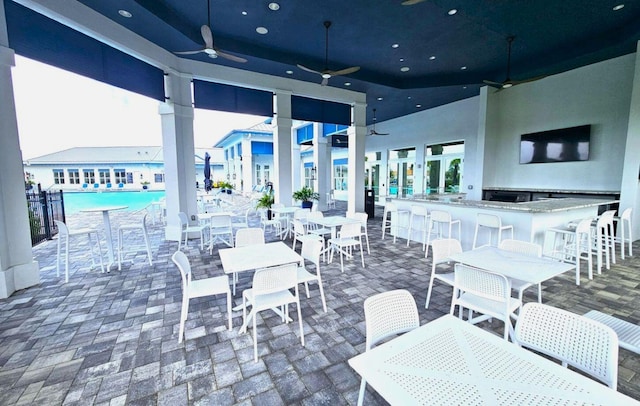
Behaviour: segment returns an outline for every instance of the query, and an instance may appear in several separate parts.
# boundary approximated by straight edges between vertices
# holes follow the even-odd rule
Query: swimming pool
[[[84,209],[101,206],[124,205],[128,206],[128,210],[133,211],[142,209],[150,203],[161,199],[165,197],[165,191],[119,191],[115,192],[64,192],[65,215],[74,214]]]

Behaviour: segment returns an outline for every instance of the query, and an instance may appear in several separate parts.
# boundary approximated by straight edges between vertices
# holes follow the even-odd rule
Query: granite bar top
[[[605,195],[615,195],[620,194],[620,191],[605,191],[583,190],[573,190],[551,189],[529,189],[531,188],[524,189],[520,188],[498,187],[484,187],[483,190],[500,191],[510,192],[533,193],[564,193],[571,194],[569,193],[585,194],[596,195],[600,194]]]
[[[428,203],[456,206],[463,206],[471,208],[480,208],[537,213],[545,213],[565,211],[615,203],[619,200],[587,198],[558,198],[516,203],[509,202],[468,200],[462,199],[453,199],[449,201],[443,200],[420,199],[414,198],[388,198],[396,201]]]

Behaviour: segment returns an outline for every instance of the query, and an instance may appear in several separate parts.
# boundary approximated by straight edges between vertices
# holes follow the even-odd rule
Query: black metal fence
[[[65,221],[63,190],[55,191],[51,191],[41,190],[39,184],[37,189],[26,190],[26,195],[32,243],[32,247],[45,240],[50,239],[58,232],[57,227],[55,227],[54,220]]]

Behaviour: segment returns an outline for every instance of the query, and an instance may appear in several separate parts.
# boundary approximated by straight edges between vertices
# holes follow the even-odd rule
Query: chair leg
[[[58,236],[57,245],[57,251],[56,270],[56,274],[58,278],[60,275],[60,261],[61,249],[62,235],[59,234]]]
[[[118,270],[120,271],[122,270],[121,266],[123,257],[122,253],[123,247],[123,230],[119,229],[118,232],[117,246],[118,254],[117,252],[118,260]]]
[[[428,290],[425,303],[425,309],[428,309],[429,307],[430,299],[432,291],[434,281],[433,272],[435,272],[435,270],[432,271],[432,276],[431,276],[428,288]]]
[[[228,289],[227,292],[227,305],[228,321],[228,325],[230,332],[232,329],[232,300],[231,293]]]
[[[365,393],[366,385],[366,380],[363,378],[362,377],[360,387],[359,394],[357,402],[357,406],[362,406]]]
[[[186,322],[188,312],[189,300],[184,291],[183,293],[183,297],[180,322],[179,333],[178,343],[181,343],[184,337],[185,322]]]
[[[152,258],[152,254],[151,247],[148,235],[146,231],[147,230],[143,230],[143,234],[147,251],[148,258],[149,262],[150,267],[151,266],[153,265]]]

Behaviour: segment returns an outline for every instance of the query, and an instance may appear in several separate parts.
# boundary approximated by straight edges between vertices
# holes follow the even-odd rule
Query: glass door
[[[456,142],[458,143],[432,145],[426,147],[425,168],[425,193],[459,193],[462,183],[462,173],[464,158],[464,142]]]
[[[395,150],[389,151],[388,174],[388,196],[405,197],[413,195],[414,169],[415,159],[415,148],[409,149]]]

